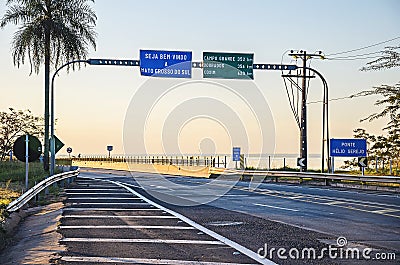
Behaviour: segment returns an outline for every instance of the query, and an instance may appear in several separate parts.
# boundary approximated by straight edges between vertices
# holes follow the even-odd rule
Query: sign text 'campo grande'
[[[203,52],[203,78],[209,78],[232,79],[254,79],[253,72],[254,54],[242,53],[232,53],[210,52]]]

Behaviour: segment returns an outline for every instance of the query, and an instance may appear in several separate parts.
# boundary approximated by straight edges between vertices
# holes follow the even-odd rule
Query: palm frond
[[[45,0],[8,0],[6,4],[10,7],[0,21],[0,27],[4,27],[9,24],[20,25],[19,29],[15,32],[12,43],[12,53],[14,64],[18,67],[26,62],[27,57],[32,71],[38,73],[41,65],[45,63],[45,33],[47,29],[50,34],[50,61],[52,66],[56,67],[63,63],[73,60],[86,58],[88,51],[88,45],[96,49],[96,39],[97,35],[94,29],[96,24],[97,16],[89,4],[95,2],[92,0],[53,0],[49,1]]]

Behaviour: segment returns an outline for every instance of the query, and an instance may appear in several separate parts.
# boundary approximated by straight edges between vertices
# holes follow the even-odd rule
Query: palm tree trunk
[[[44,170],[47,171],[49,170],[49,98],[50,76],[50,32],[47,28],[45,31],[45,87],[45,108],[44,115],[45,123],[44,144]]]

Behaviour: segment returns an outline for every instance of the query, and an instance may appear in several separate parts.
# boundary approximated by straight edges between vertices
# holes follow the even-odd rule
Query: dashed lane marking
[[[256,203],[253,203],[253,205],[265,207],[277,209],[291,211],[297,212],[300,210],[293,209],[282,207],[280,207],[268,205]]]
[[[274,197],[291,200],[302,202],[331,206],[352,210],[382,215],[391,217],[400,218],[398,215],[390,214],[392,212],[396,212],[398,209],[388,208],[385,207],[393,207],[398,208],[400,206],[391,204],[387,204],[375,202],[341,198],[336,198],[325,196],[306,194],[297,192],[293,192],[277,191],[265,189],[251,190],[245,187],[238,186],[234,186],[233,189],[242,191]],[[378,208],[378,210],[367,210],[359,208],[357,206],[373,208]],[[185,180],[193,183],[202,184],[200,182]],[[213,185],[226,186],[225,184],[220,183]],[[329,202],[320,202],[317,200],[324,200]],[[348,206],[348,204],[356,205],[356,207],[352,206]],[[340,201],[344,203],[340,203]]]
[[[329,205],[334,205],[346,203],[347,202],[339,201],[334,201],[325,203],[322,204]]]

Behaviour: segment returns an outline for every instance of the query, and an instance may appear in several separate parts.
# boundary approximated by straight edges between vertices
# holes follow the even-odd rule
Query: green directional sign
[[[55,141],[55,153],[56,153],[61,150],[64,145],[64,143],[55,136],[54,135]]]
[[[231,53],[209,52],[203,52],[203,78],[209,78],[232,79],[254,79],[253,72],[253,62],[254,54],[242,53]]]

